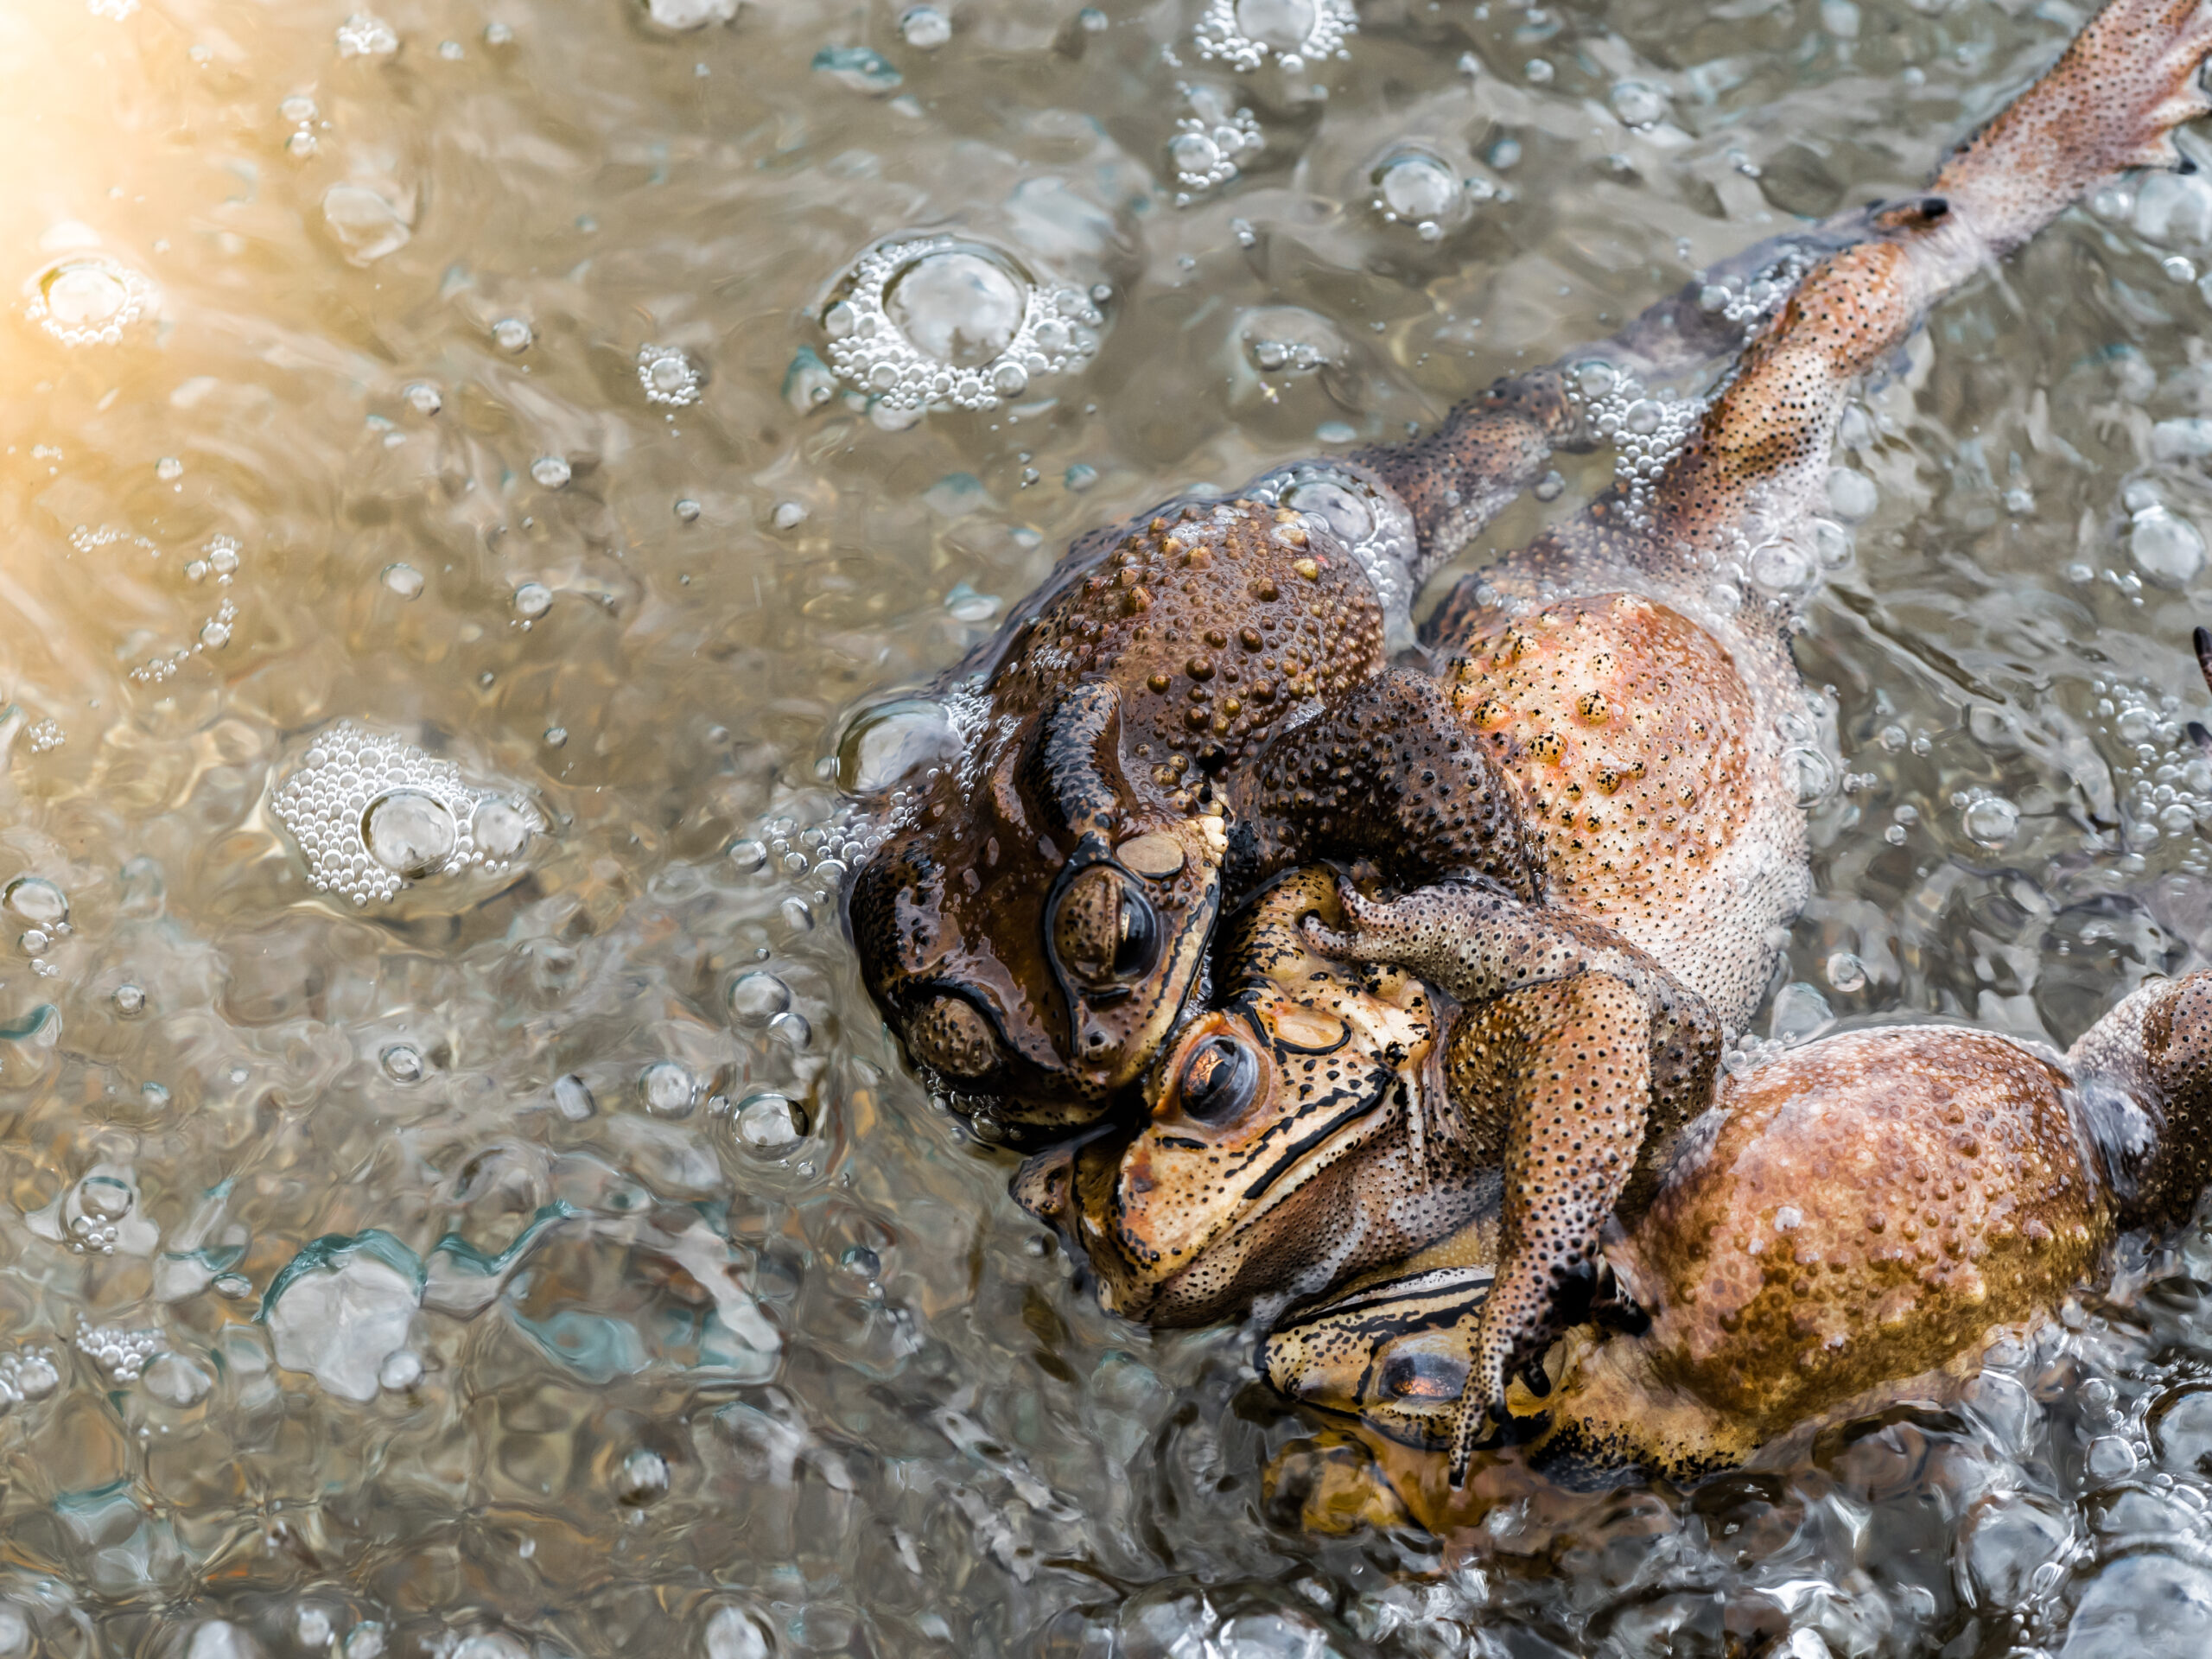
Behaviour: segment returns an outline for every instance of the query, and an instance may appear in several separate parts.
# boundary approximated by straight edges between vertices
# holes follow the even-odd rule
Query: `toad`
[[[1680,1136],[1648,1208],[1607,1239],[1604,1260],[1624,1292],[1611,1318],[1577,1325],[1548,1357],[1543,1400],[1515,1388],[1511,1421],[1534,1467],[1570,1484],[1606,1484],[1635,1471],[1678,1480],[1783,1455],[1821,1426],[1867,1416],[1905,1400],[1944,1400],[1976,1373],[1989,1343],[2053,1317],[2061,1300],[2090,1278],[2119,1232],[2185,1222],[2212,1174],[2212,974],[2146,983],[2103,1017],[2064,1054],[1959,1026],[1912,1025],[1860,1030],[1808,1043],[1719,1086],[1713,1109]],[[1495,1217],[1478,1218],[1442,1247],[1284,1321],[1263,1341],[1259,1363],[1274,1387],[1319,1408],[1358,1415],[1414,1515],[1434,1529],[1476,1519],[1479,1497],[1457,1494],[1465,1467],[1437,1452],[1464,1445],[1462,1388],[1473,1359],[1471,1313],[1491,1292]]]
[[[1711,399],[1686,410],[1630,409],[1630,476],[1559,529],[1456,588],[1431,622],[1431,645],[1451,660],[1437,678],[1382,665],[1391,617],[1383,587],[1421,575],[1514,477],[1514,461],[1576,422],[1532,416],[1535,391],[1476,401],[1426,442],[1358,457],[1327,484],[1357,503],[1375,548],[1420,550],[1364,563],[1284,489],[1210,507],[1188,505],[1094,549],[1017,622],[981,682],[976,741],[856,875],[849,911],[868,980],[924,1069],[1049,1125],[1093,1118],[1130,1085],[1173,1031],[1194,986],[1221,894],[1299,856],[1358,851],[1473,880],[1522,938],[1589,938],[1561,918],[1604,928],[1734,1030],[1756,1009],[1809,879],[1789,735],[1804,696],[1787,646],[1837,423],[1857,378],[1900,345],[1930,306],[2119,168],[2175,162],[2171,130],[2212,106],[2197,79],[2212,19],[2175,0],[2112,0],[2046,74],[1942,166],[1927,194],[1863,215],[1852,238],[1809,265]],[[1637,1010],[1603,973],[1501,993],[1486,1010],[1500,1046],[1506,1253],[1477,1325],[1468,1387],[1491,1418],[1503,1417],[1505,1384],[1558,1335],[1564,1293],[1593,1272],[1598,1231],[1637,1169],[1656,1077],[1605,1082],[1600,1123],[1583,1088],[1543,1104],[1565,1067],[1613,1063]],[[1283,601],[1282,559],[1313,590],[1225,660],[1240,595]],[[1570,410],[1616,371],[1549,383]],[[1257,699],[1297,687],[1294,716]],[[1370,587],[1325,586],[1357,565]]]

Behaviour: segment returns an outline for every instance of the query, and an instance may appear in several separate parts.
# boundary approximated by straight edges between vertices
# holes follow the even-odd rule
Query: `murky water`
[[[1516,361],[1545,359],[1795,216],[1901,189],[2059,48],[2073,12],[1961,2],[1550,7],[1294,0],[808,5],[732,0],[378,0],[376,13],[245,0],[22,0],[0,10],[0,282],[17,284],[0,334],[0,1655],[981,1654],[1232,1656],[2180,1652],[2212,1643],[2212,1238],[2196,1233],[2007,1352],[1959,1405],[1854,1427],[1783,1471],[1587,1497],[1533,1491],[1471,1539],[1306,1535],[1262,1470],[1319,1428],[1266,1395],[1236,1331],[1155,1338],[1105,1318],[1002,1192],[1009,1160],[970,1147],[906,1076],[858,989],[836,918],[836,747],[852,714],[925,683],[1042,575],[1070,534],[1192,484],[1406,429]],[[1771,1032],[1923,1008],[2067,1041],[2145,973],[2197,964],[2212,921],[2212,771],[2181,729],[2206,703],[2187,645],[2206,587],[2212,186],[2170,178],[2111,190],[1943,311],[1848,425],[1834,505],[1850,521],[1799,654],[1834,701],[1834,752],[1807,766],[1820,858]],[[929,721],[892,719],[849,753],[849,782],[929,753]],[[1611,473],[1599,454],[1497,529],[1514,539]]]

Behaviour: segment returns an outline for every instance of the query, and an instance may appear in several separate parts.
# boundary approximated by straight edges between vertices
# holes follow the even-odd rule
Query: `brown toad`
[[[1043,1125],[1093,1117],[1139,1076],[1190,996],[1220,895],[1300,856],[1382,853],[1401,877],[1440,870],[1487,881],[1485,927],[1515,903],[1524,942],[1611,932],[1732,1029],[1753,1013],[1808,880],[1792,742],[1804,704],[1787,644],[1837,424],[1855,380],[1904,340],[1929,307],[2120,167],[2174,162],[2171,130],[2212,106],[2196,79],[2212,21],[2174,0],[2113,0],[2048,73],[1942,165],[1928,194],[1830,226],[1830,240],[1708,402],[1664,406],[1643,398],[1618,416],[1630,432],[1681,425],[1680,442],[1638,451],[1633,475],[1568,524],[1460,585],[1431,623],[1432,645],[1452,661],[1437,680],[1380,666],[1398,585],[1454,549],[1551,444],[1591,438],[1580,388],[1611,382],[1649,339],[1688,340],[1665,308],[1577,368],[1524,376],[1457,412],[1436,436],[1399,451],[1372,451],[1323,482],[1360,506],[1347,531],[1376,610],[1349,589],[1313,600],[1308,618],[1338,632],[1334,655],[1304,633],[1301,715],[1238,729],[1202,626],[1230,639],[1250,576],[1228,547],[1303,531],[1319,582],[1346,545],[1319,511],[1263,529],[1288,492],[1268,484],[1234,504],[1161,515],[1151,552],[1120,539],[1126,563],[1105,574],[1096,549],[1017,627],[982,684],[982,736],[855,880],[850,913],[869,984],[927,1069]],[[1507,1380],[1550,1345],[1560,1292],[1592,1271],[1599,1227],[1627,1188],[1652,1103],[1648,1084],[1606,1085],[1601,1135],[1572,1086],[1564,1109],[1538,1112],[1549,1057],[1618,1053],[1637,1001],[1545,984],[1493,999],[1509,1247],[1480,1328],[1470,1387],[1497,1413]],[[1135,753],[1173,732],[1172,715],[1126,719],[1144,593],[1178,580],[1187,601],[1157,694],[1183,709],[1183,747]],[[1135,844],[1183,884],[1163,914],[1121,847]],[[1259,671],[1280,696],[1284,658],[1262,639]],[[1034,687],[1004,715],[991,715],[999,686]]]
[[[1606,1266],[1652,1315],[1576,1327],[1548,1357],[1542,1400],[1515,1390],[1512,1423],[1535,1466],[1578,1484],[1639,1471],[1681,1480],[1798,1445],[1817,1426],[1866,1415],[1903,1399],[1942,1398],[1974,1373],[1990,1340],[2050,1319],[2124,1230],[2170,1228],[2187,1218],[2212,1174],[2203,1130],[2212,1120],[2212,974],[2146,984],[2106,1015],[2064,1055],[1961,1027],[1922,1024],[1863,1030],[1819,1039],[1720,1084],[1713,1109],[1679,1140],[1647,1210],[1605,1243]],[[1263,1343],[1261,1366],[1275,1387],[1318,1408],[1356,1414],[1382,1441],[1386,1467],[1414,1515],[1435,1528],[1478,1518],[1480,1494],[1452,1495],[1465,1470],[1433,1452],[1460,1445],[1474,1313],[1490,1294],[1497,1223],[1486,1216],[1430,1253],[1281,1323]]]

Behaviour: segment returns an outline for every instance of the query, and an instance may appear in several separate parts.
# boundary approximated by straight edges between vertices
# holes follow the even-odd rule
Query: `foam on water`
[[[940,237],[882,244],[862,256],[822,315],[831,363],[840,376],[893,411],[918,411],[934,406],[988,410],[1028,391],[1032,381],[1077,370],[1095,354],[1104,319],[1092,296],[1080,288],[1036,282],[1007,256],[985,245]]]
[[[410,744],[342,722],[319,737],[272,798],[272,810],[291,834],[307,863],[307,876],[316,890],[338,893],[358,905],[394,898],[409,882],[471,871],[502,874],[546,827],[534,805],[500,792],[467,784],[456,763],[433,759]],[[482,816],[494,805],[500,810],[487,820]],[[480,840],[480,827],[493,832]]]
[[[29,320],[64,346],[115,345],[151,313],[157,301],[153,285],[143,275],[123,263],[103,256],[87,254],[63,259],[41,271],[27,284],[24,314]]]

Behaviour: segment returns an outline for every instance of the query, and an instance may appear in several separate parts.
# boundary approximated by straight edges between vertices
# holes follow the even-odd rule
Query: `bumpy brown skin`
[[[1510,1228],[1524,1208],[1541,1217],[1600,1191],[1599,1220],[1630,1185],[1648,1111],[1669,1132],[1710,1101],[1720,1034],[1700,1002],[1602,929],[1537,912],[1505,895],[1470,887],[1426,893],[1383,908],[1362,900],[1324,868],[1287,874],[1226,927],[1218,960],[1230,988],[1224,1006],[1185,1029],[1154,1077],[1151,1119],[1134,1135],[1106,1136],[1033,1158],[1015,1180],[1015,1197],[1086,1254],[1108,1308],[1159,1325],[1198,1324],[1321,1294],[1353,1274],[1399,1261],[1446,1236],[1494,1199],[1504,1168]],[[1385,917],[1449,907],[1459,957],[1433,976],[1476,1003],[1457,1017],[1443,1061],[1433,1051],[1435,1020],[1418,979],[1396,967],[1355,964],[1342,945],[1389,934]],[[1246,1069],[1233,1101],[1217,1088],[1194,1103],[1192,1082],[1230,1053]],[[1570,1163],[1544,1166],[1529,1152],[1530,1123],[1576,1147]],[[1529,1009],[1558,1008],[1557,1023],[1531,1041]],[[1648,1198],[1656,1166],[1629,1201]],[[1584,1160],[1618,1165],[1601,1179]]]
[[[1934,1026],[1867,1030],[1814,1042],[1722,1087],[1713,1112],[1684,1136],[1652,1205],[1606,1252],[1622,1282],[1657,1313],[1638,1331],[1578,1327],[1553,1355],[1549,1398],[1513,1398],[1531,1465],[1573,1481],[1614,1478],[1636,1469],[1681,1480],[1782,1452],[1815,1429],[1910,1398],[1943,1398],[1997,1335],[2038,1323],[2088,1276],[2119,1229],[2171,1226],[2187,1216],[2212,1171],[2202,1146],[2212,1112],[2212,975],[2148,985],[2100,1021],[2063,1059],[1969,1029]],[[1262,1365],[1275,1386],[1312,1405],[1362,1415],[1396,1489],[1416,1518],[1438,1530],[1480,1519],[1484,1482],[1460,1491],[1440,1449],[1454,1443],[1471,1319],[1486,1290],[1495,1234],[1480,1224],[1429,1259],[1284,1322],[1263,1346]]]
[[[1445,605],[1433,637],[1456,654],[1446,694],[1456,719],[1421,718],[1422,694],[1394,682],[1393,696],[1228,779],[1226,805],[1254,870],[1362,839],[1463,837],[1457,853],[1408,859],[1488,872],[1554,913],[1602,919],[1734,1027],[1753,1009],[1770,976],[1781,926],[1801,906],[1807,887],[1802,819],[1784,735],[1802,691],[1787,650],[1787,601],[1748,587],[1753,550],[1767,542],[1805,543],[1837,424],[1856,379],[1902,342],[1929,306],[1992,259],[2025,239],[2098,178],[2126,165],[2172,160],[2171,128],[2209,108],[2196,72],[2212,38],[2212,20],[2172,0],[2118,0],[2086,27],[2056,67],[1940,170],[1931,194],[1872,215],[1854,239],[1812,267],[1659,476],[1637,489],[1609,493],[1578,519],[1472,579]],[[1064,1014],[1056,1043],[1046,976],[1023,962],[1026,1000],[1000,1001],[983,984],[983,957],[1037,938],[1034,919],[1049,870],[995,917],[1007,944],[963,926],[950,952],[929,930],[976,878],[945,848],[986,845],[939,802],[919,844],[902,843],[912,879],[864,869],[853,915],[873,988],[905,1024],[964,1062],[1012,1046],[1004,1074],[975,1072],[977,1086],[1020,1091],[1014,1072],[1061,1096],[1025,1112],[1033,1122],[1088,1116],[1131,1077],[1172,1020],[1198,962],[1195,945],[1146,981],[1098,1047],[1113,1063],[1087,1073],[1072,1056],[1091,1040]],[[1366,459],[1410,503],[1423,537],[1447,544],[1506,476],[1572,424],[1573,397],[1563,380],[1538,375],[1454,417],[1447,437]],[[1589,1257],[1594,1204],[1557,1205],[1515,1221],[1516,1284],[1561,1284]],[[1539,1344],[1555,1321],[1544,1294],[1501,1297],[1482,1374],[1493,1413],[1503,1408],[1494,1387],[1507,1358]],[[1554,1165],[1585,1131],[1573,1111],[1528,1120],[1525,1157]],[[1522,1037],[1585,1040],[1577,1021],[1606,1014],[1530,1004]],[[952,986],[956,997],[935,1006],[949,1041],[920,1018],[934,991]],[[896,938],[906,965],[882,969],[882,939]],[[1525,830],[1530,845],[1508,849],[1505,823]],[[989,1000],[996,1030],[981,1013],[942,1013]],[[966,986],[943,965],[965,950]]]
[[[1599,918],[1694,992],[1732,1029],[1746,1020],[1770,978],[1783,923],[1800,908],[1807,889],[1804,829],[1783,733],[1802,688],[1788,653],[1789,606],[1750,588],[1745,575],[1759,544],[1808,541],[1838,422],[1855,381],[1904,340],[1931,304],[2120,167],[2173,161],[2172,128],[2212,108],[2198,72],[2212,39],[2212,12],[2169,0],[2113,0],[2079,35],[2056,67],[1942,166],[1928,196],[1874,214],[1863,238],[1815,264],[1655,481],[1595,501],[1580,518],[1462,585],[1432,624],[1437,645],[1462,653],[1446,677],[1456,710],[1484,738],[1534,837],[1548,903]],[[1508,1187],[1509,1255],[1497,1297],[1483,1311],[1484,1359],[1471,1381],[1494,1416],[1503,1411],[1502,1379],[1557,1329],[1548,1287],[1566,1282],[1589,1256],[1601,1210],[1596,1203],[1554,1204],[1542,1214]],[[1584,1122],[1572,1112],[1528,1122],[1529,1160],[1570,1168]],[[1552,1007],[1531,1006],[1529,1034],[1586,1040]],[[1613,1165],[1584,1159],[1579,1166],[1602,1179]]]
[[[1181,1009],[1219,906],[1225,804],[1211,779],[1237,768],[1275,727],[1316,699],[1341,694],[1383,670],[1382,618],[1367,582],[1346,555],[1298,520],[1244,503],[1186,508],[1130,530],[1020,625],[989,677],[988,723],[963,766],[941,776],[853,882],[849,917],[871,988],[921,1064],[947,1093],[1016,1132],[1090,1122],[1151,1057]],[[1133,973],[1102,972],[1088,984],[1071,978],[1051,939],[1050,902],[1073,868],[1096,867],[1104,911],[1123,887],[1149,911],[1154,947]],[[1166,836],[1172,851],[1145,861],[1165,875],[1130,868],[1116,851],[1145,836]]]

